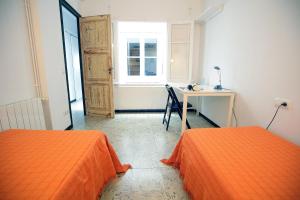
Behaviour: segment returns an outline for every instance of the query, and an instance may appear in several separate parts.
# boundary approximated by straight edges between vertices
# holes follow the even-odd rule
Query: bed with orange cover
[[[300,147],[272,134],[264,129],[257,127],[242,127],[244,128],[196,129],[191,129],[184,132],[171,157],[166,160],[161,160],[166,164],[171,165],[179,169],[182,177],[185,189],[189,192],[191,198],[196,200],[207,199],[211,200],[218,199],[224,200],[229,199],[288,199],[293,200],[300,199]]]
[[[44,131],[22,130],[9,130],[0,133],[0,199],[70,199],[74,200],[79,199],[96,199],[106,183],[117,175],[116,173],[126,172],[130,165],[121,165],[121,164],[114,150],[108,141],[107,137],[102,133],[98,131]]]

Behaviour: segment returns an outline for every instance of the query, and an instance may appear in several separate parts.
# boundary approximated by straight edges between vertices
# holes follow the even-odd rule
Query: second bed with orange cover
[[[168,160],[161,160],[166,164],[179,168],[183,179],[184,186],[192,198],[196,200],[207,199],[211,200],[218,199],[222,200],[231,199],[288,199],[293,200],[300,199],[300,147],[285,140],[259,127],[242,127],[244,128],[196,129],[192,129],[185,131],[171,156]]]
[[[110,144],[105,134],[97,131],[50,131],[10,130],[0,133],[0,199],[63,199],[70,199],[74,200],[81,199],[96,199],[106,183],[113,178],[120,172],[126,172],[130,166],[121,164],[114,150]]]

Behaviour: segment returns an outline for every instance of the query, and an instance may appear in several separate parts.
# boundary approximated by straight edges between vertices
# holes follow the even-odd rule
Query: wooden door
[[[81,47],[82,51],[83,60],[84,68],[84,75],[85,97],[87,115],[104,115],[110,117],[114,117],[113,90],[112,76],[111,47],[111,25],[110,16],[107,15],[103,16],[96,16],[80,18]]]

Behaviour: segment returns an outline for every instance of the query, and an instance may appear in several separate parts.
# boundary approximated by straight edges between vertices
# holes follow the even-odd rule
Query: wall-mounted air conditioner
[[[220,5],[215,5],[207,8],[196,20],[196,22],[203,24],[206,23],[213,18],[222,12],[224,8],[224,4],[218,4]]]

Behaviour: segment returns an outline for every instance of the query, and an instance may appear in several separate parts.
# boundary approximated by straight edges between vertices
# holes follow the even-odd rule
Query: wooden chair
[[[166,130],[168,130],[170,120],[172,112],[176,110],[182,121],[182,114],[183,102],[179,102],[175,92],[173,88],[167,84],[165,86],[168,92],[168,97],[166,106],[163,119],[163,125],[166,121],[167,125]],[[189,130],[191,128],[189,123],[187,119],[186,122],[186,124]],[[191,108],[192,106],[189,102],[187,105],[187,108]],[[167,112],[168,114],[167,118],[166,119]]]

